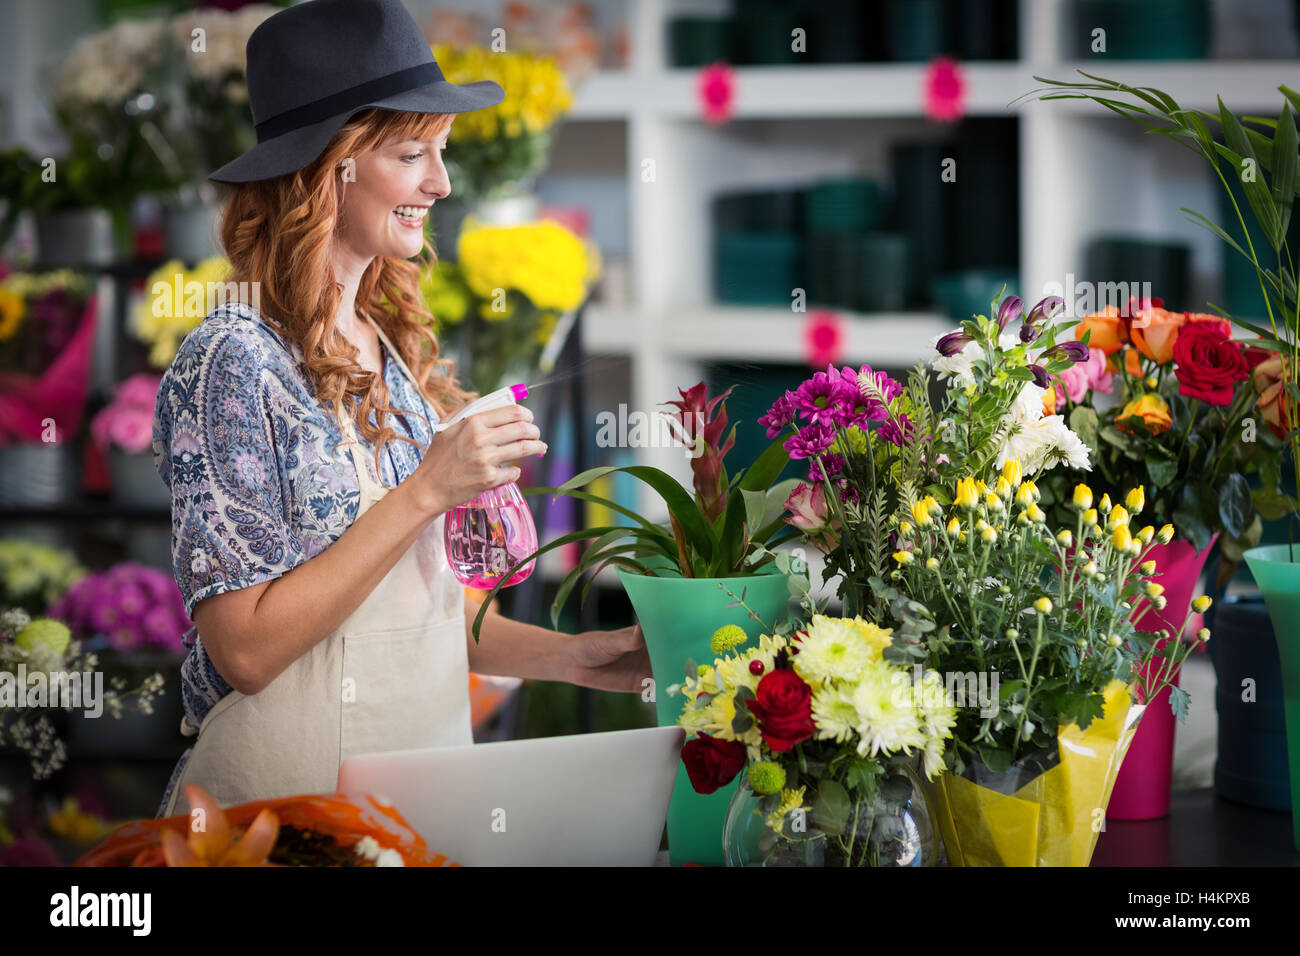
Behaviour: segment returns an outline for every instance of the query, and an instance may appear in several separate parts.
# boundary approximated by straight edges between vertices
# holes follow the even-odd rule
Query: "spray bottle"
[[[497,584],[513,564],[537,550],[538,542],[536,529],[529,509],[515,482],[510,482],[483,492],[469,501],[457,506],[447,513],[444,528],[445,550],[454,575],[463,586],[488,591]],[[527,386],[521,383],[498,389],[472,402],[447,421],[433,425],[436,434],[475,414],[517,403],[528,396]],[[513,586],[529,577],[536,563],[535,559],[514,573],[504,585]]]

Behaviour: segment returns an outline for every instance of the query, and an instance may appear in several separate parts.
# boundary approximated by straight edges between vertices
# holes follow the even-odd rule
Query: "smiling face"
[[[410,259],[422,250],[425,221],[434,202],[450,194],[450,182],[442,157],[450,130],[449,122],[446,128],[425,142],[394,138],[355,158],[355,182],[349,175],[345,181],[337,238],[339,246],[363,262],[377,255]]]

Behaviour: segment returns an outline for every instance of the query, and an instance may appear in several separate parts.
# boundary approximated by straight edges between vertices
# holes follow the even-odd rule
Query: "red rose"
[[[682,747],[681,756],[693,788],[700,794],[711,794],[732,781],[747,763],[746,747],[739,742],[718,739],[705,734],[700,734]]]
[[[747,701],[748,707],[757,720],[764,741],[773,752],[782,753],[789,751],[794,745],[813,736],[816,730],[811,714],[811,687],[791,669],[774,669],[762,678],[757,686],[756,699]]]
[[[1229,334],[1219,325],[1211,323],[1185,324],[1179,331],[1173,351],[1180,394],[1186,397],[1199,399],[1215,406],[1225,406],[1232,402],[1235,384],[1249,378],[1250,370],[1239,344],[1232,341]]]

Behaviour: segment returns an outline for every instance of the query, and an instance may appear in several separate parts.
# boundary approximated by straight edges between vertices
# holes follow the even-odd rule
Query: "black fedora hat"
[[[214,182],[237,183],[269,179],[298,170],[315,160],[351,115],[369,107],[424,113],[462,113],[496,105],[504,99],[504,89],[491,80],[455,85],[445,79],[422,32],[400,0],[309,0],[271,15],[251,33],[246,47],[248,93],[258,144],[207,177]]]

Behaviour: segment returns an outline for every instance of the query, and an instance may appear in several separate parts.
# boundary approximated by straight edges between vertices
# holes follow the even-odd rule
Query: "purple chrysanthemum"
[[[791,459],[805,459],[824,452],[834,442],[836,435],[834,428],[825,424],[806,425],[782,444],[790,452]]]
[[[758,424],[765,426],[768,440],[776,438],[786,426],[793,422],[796,415],[796,410],[793,400],[793,395],[788,389],[784,395],[777,399],[766,414],[758,419]]]
[[[793,405],[811,425],[838,425],[851,410],[856,401],[853,390],[847,387],[841,373],[829,364],[826,371],[815,373],[812,378],[802,383],[792,396]]]
[[[895,445],[912,444],[917,438],[917,426],[904,413],[900,415],[882,423],[877,430],[878,437]]]
[[[820,483],[827,475],[832,476],[840,474],[844,467],[844,459],[842,455],[831,453],[825,453],[818,457],[809,458],[810,466],[810,480]]]

